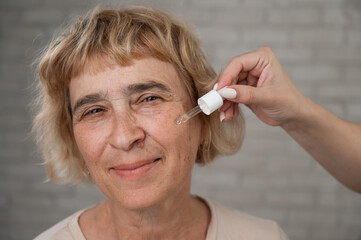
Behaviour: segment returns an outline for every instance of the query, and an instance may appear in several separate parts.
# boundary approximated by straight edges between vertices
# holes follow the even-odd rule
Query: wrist
[[[280,125],[286,132],[302,131],[306,131],[312,129],[312,127],[316,124],[315,120],[318,112],[319,105],[313,102],[309,99],[302,95],[298,105],[294,108],[294,114],[286,121]]]

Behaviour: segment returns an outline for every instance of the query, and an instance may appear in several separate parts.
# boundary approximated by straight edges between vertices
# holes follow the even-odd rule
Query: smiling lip
[[[119,176],[124,179],[133,180],[137,179],[141,177],[147,173],[150,170],[159,162],[160,158],[156,158],[158,159],[152,160],[140,161],[135,163],[129,164],[124,164],[113,167],[109,170],[112,170]]]

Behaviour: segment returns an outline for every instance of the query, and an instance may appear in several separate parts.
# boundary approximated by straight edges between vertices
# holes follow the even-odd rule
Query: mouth
[[[140,178],[143,176],[159,163],[161,160],[161,158],[155,158],[157,159],[151,160],[141,161],[129,164],[124,164],[120,165],[110,168],[110,171],[115,173],[115,174],[123,179],[131,180],[135,180]]]

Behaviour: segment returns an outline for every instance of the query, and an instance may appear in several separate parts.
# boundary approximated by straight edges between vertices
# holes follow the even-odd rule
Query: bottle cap
[[[213,112],[219,108],[223,105],[223,99],[221,95],[215,90],[212,90],[198,99],[198,104],[200,107],[203,113],[207,114],[205,115],[209,115]]]

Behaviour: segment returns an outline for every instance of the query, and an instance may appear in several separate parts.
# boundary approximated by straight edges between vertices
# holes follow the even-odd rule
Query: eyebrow
[[[73,108],[73,113],[74,113],[81,107],[85,105],[97,102],[105,97],[104,94],[96,93],[87,95],[86,96],[81,98],[77,101],[76,102]]]
[[[148,81],[150,82],[136,84],[132,84],[128,86],[125,90],[125,93],[128,95],[135,93],[139,93],[155,88],[165,92],[171,92],[171,91],[168,87],[161,83],[153,81]]]
[[[153,81],[148,81],[150,82],[136,84],[132,84],[126,87],[125,91],[124,89],[125,94],[130,95],[135,93],[139,93],[143,92],[147,90],[153,89],[155,88],[165,92],[171,92],[171,90],[166,86],[164,84]],[[97,93],[93,93],[95,94],[90,94],[83,97],[78,100],[75,104],[72,111],[74,113],[81,107],[85,105],[94,103],[99,101],[100,100],[105,98],[105,94]]]

